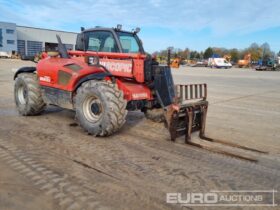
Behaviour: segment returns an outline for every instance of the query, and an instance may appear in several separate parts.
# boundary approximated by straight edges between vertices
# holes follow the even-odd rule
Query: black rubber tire
[[[164,110],[161,108],[154,108],[152,109],[148,109],[144,111],[145,117],[150,120],[154,122],[158,122],[159,123],[164,122],[165,119],[164,114]]]
[[[118,89],[116,84],[109,81],[101,81],[91,80],[86,82],[85,82],[78,88],[77,93],[74,99],[74,104],[76,112],[76,118],[81,127],[90,134],[97,136],[108,136],[114,133],[120,129],[124,124],[126,120],[127,111],[126,108],[127,101],[124,98],[123,92]],[[102,110],[99,118],[97,122],[92,122],[88,120],[85,113],[86,111],[83,107],[89,97],[94,97],[98,100]]]
[[[46,106],[43,100],[40,87],[38,81],[37,75],[33,73],[22,73],[17,76],[17,77],[15,81],[14,90],[14,97],[17,108],[20,114],[24,116],[28,116],[37,115],[44,111],[45,106]],[[24,101],[20,100],[20,93],[19,89],[24,90]]]

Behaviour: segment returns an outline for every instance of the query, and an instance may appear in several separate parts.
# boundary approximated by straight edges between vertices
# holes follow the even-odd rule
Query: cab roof
[[[111,28],[96,26],[96,27],[83,30],[84,31],[80,31],[83,33],[84,32],[99,31],[104,31],[117,32],[121,32],[134,34],[132,33],[134,32],[130,31],[120,30],[116,28]]]

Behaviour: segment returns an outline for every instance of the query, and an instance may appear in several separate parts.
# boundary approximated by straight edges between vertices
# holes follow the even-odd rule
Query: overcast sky
[[[76,0],[62,1],[56,0],[38,1],[24,0],[20,1],[14,0],[0,0],[0,21],[13,22],[20,25],[45,28],[79,32],[81,26],[87,27],[100,26],[112,27],[122,23],[124,29],[129,30],[136,27],[140,27],[141,31],[139,35],[143,41],[145,50],[151,52],[171,46],[183,49],[187,47],[192,49],[201,51],[210,46],[214,47],[237,48],[241,49],[247,47],[253,42],[260,44],[268,42],[273,50],[277,52],[280,50],[280,0],[271,0],[269,1],[259,0],[149,0],[86,0],[80,1]]]

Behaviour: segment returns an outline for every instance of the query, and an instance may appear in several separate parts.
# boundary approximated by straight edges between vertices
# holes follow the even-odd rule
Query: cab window
[[[88,40],[86,48],[88,51],[107,52],[118,52],[118,50],[117,45],[112,33],[111,32],[101,31],[93,31],[95,32],[90,32],[86,33],[87,39]]]
[[[117,34],[119,38],[122,48],[123,52],[126,53],[138,53],[140,51],[139,44],[136,38],[136,35],[132,34],[134,33],[121,32],[117,32]]]

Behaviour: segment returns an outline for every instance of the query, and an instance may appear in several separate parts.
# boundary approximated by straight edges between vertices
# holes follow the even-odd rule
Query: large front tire
[[[16,105],[18,110],[21,115],[26,116],[38,115],[39,114],[44,110],[45,106],[45,104],[43,100],[40,87],[38,81],[37,75],[33,73],[22,73],[17,76],[17,77],[15,81],[14,90],[14,96]]]
[[[126,105],[126,100],[124,99],[123,92],[118,89],[116,84],[108,81],[98,81],[92,80],[83,83],[77,90],[77,94],[74,99],[76,113],[76,117],[81,127],[85,129],[89,134],[96,136],[108,136],[114,133],[120,129],[123,125],[127,114]]]

